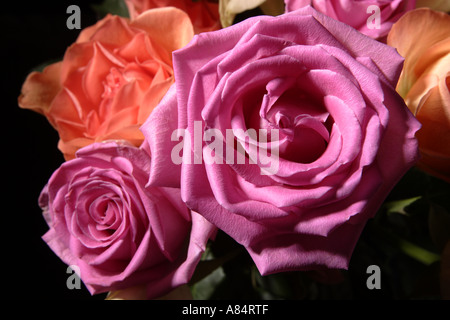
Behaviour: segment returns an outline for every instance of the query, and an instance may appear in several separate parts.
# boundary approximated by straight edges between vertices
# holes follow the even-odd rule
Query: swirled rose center
[[[256,95],[260,94],[259,103],[253,105],[253,109],[246,121],[247,128],[262,129],[277,129],[280,143],[279,156],[290,161],[301,163],[311,163],[318,159],[326,149],[328,145],[333,120],[321,101],[304,93],[301,89],[294,87],[288,89],[280,93],[278,87],[281,86],[282,81],[276,84],[268,84],[265,90],[261,90],[251,94],[254,100]]]
[[[93,201],[94,202],[90,205],[90,209],[89,211],[92,219],[95,224],[95,228],[100,231],[104,231],[106,235],[111,235],[118,227],[121,222],[120,203],[120,199],[116,196],[112,195],[105,195]]]
[[[103,100],[104,99],[110,99],[114,97],[119,89],[123,86],[126,82],[121,72],[116,68],[111,68],[110,72],[106,77],[105,81],[103,83],[104,87],[104,91],[102,95]]]
[[[109,74],[105,78],[103,82],[104,90],[102,96],[103,99],[113,99],[117,94],[120,89],[129,84],[135,84],[144,89],[148,87],[152,80],[153,76],[144,70],[137,64],[133,63],[134,64],[129,64],[124,68],[111,67]]]

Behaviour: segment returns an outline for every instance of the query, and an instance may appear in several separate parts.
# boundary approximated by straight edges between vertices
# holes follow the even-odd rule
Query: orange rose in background
[[[91,143],[111,139],[124,139],[137,146],[143,142],[143,136],[139,128],[153,109],[157,105],[173,82],[172,52],[186,45],[193,38],[193,28],[188,16],[180,10],[173,8],[161,8],[147,11],[130,22],[127,18],[109,15],[94,25],[81,31],[75,43],[68,48],[62,61],[48,66],[42,72],[33,72],[29,74],[23,85],[19,101],[19,106],[44,114],[59,134],[60,140],[58,146],[63,153],[66,160],[72,159],[78,149]]]
[[[149,9],[173,6],[182,10],[188,14],[194,27],[194,32],[197,34],[201,32],[205,32],[217,30],[221,28],[219,13],[219,6],[217,1],[211,0],[135,0],[125,0],[131,19],[133,19],[143,12]]]
[[[445,12],[450,12],[450,1],[446,0],[416,0],[416,8],[420,8],[425,7],[429,8],[433,10]]]
[[[444,13],[422,8],[407,13],[395,24],[389,34],[387,41],[388,45],[395,47],[405,59],[403,70],[396,89],[404,99],[408,107],[422,124],[422,129],[418,131],[417,136],[422,159],[417,163],[421,169],[444,180],[450,182],[450,95],[449,91],[450,85],[450,16]]]

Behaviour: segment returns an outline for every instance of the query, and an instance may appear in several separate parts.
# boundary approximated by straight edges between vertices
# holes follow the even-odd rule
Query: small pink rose
[[[189,281],[205,247],[213,228],[204,218],[186,208],[180,197],[180,189],[146,187],[150,163],[150,158],[146,152],[130,145],[116,142],[106,142],[93,144],[78,150],[75,159],[63,163],[52,176],[40,196],[40,203],[50,229],[43,237],[53,251],[68,265],[76,265],[79,269],[81,278],[89,291],[93,294],[145,285],[142,296],[146,298],[156,298]]]

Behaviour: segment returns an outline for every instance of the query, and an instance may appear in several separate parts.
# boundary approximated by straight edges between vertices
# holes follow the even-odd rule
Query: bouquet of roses
[[[450,229],[448,207],[423,195],[392,201],[392,191],[407,187],[406,178],[425,179],[445,192],[450,181],[450,20],[448,2],[411,0],[375,1],[267,0],[227,1],[125,0],[128,16],[108,14],[94,25],[83,29],[60,61],[27,75],[19,100],[19,106],[42,113],[59,134],[58,147],[66,159],[49,179],[38,200],[49,229],[42,239],[68,265],[72,265],[91,294],[110,292],[109,299],[156,299],[175,291],[201,298],[201,289],[221,281],[216,271],[246,253],[247,263],[264,298],[277,296],[264,279],[273,275],[292,275],[296,272],[308,272],[313,277],[347,269],[369,219],[381,225],[389,221],[388,212],[406,215],[415,210],[424,210],[437,227],[431,229],[436,250],[427,251],[381,227],[373,233],[391,240],[406,254],[425,264],[439,263],[441,295],[449,297]]]

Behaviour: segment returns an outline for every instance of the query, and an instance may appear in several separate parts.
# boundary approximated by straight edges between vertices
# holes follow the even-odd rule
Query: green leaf
[[[393,213],[408,214],[405,210],[406,206],[407,207],[418,200],[422,198],[422,196],[419,196],[415,197],[406,199],[393,201],[387,202],[384,205],[385,209],[387,210],[387,214]]]
[[[101,17],[105,17],[108,13],[113,15],[117,15],[122,17],[129,18],[129,14],[128,9],[125,3],[125,1],[121,0],[105,0],[100,4],[91,4],[91,6],[96,13]]]
[[[430,265],[435,262],[440,260],[440,255],[430,251],[401,237],[398,235],[380,226],[376,226],[376,230],[383,239],[391,244],[398,249],[404,254],[426,265]]]
[[[292,290],[291,284],[289,281],[289,273],[280,273],[271,275],[263,276],[262,277],[256,267],[252,267],[252,280],[254,288],[259,292],[261,298],[266,299],[285,299],[289,298],[293,295]]]
[[[191,284],[195,284],[195,283],[200,281],[219,268],[225,263],[231,260],[237,256],[242,252],[241,248],[234,250],[221,257],[216,258],[208,259],[208,256],[212,253],[208,252],[205,252],[204,256],[197,266],[193,276],[191,280]]]
[[[218,286],[226,277],[223,269],[219,267],[202,279],[191,286],[191,290],[194,300],[203,300],[210,299],[214,293]]]

